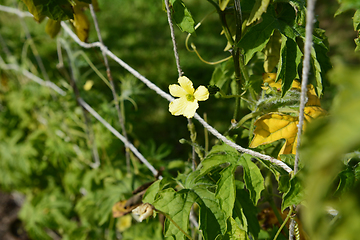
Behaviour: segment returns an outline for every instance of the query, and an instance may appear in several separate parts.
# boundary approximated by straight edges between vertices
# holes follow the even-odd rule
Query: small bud
[[[208,85],[208,90],[211,96],[212,95],[213,95],[220,91],[220,88],[215,85]]]
[[[145,219],[154,214],[153,213],[154,208],[151,204],[147,203],[144,203],[142,204],[136,208],[132,210],[132,213],[136,215],[139,215],[139,221],[141,222]]]

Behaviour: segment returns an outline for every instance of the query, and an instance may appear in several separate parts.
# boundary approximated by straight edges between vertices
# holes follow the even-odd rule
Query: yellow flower
[[[171,114],[177,116],[182,115],[188,118],[192,118],[195,114],[196,111],[199,106],[197,101],[204,101],[208,99],[209,95],[208,89],[203,86],[199,86],[195,91],[192,83],[187,77],[183,76],[178,79],[179,85],[175,84],[170,85],[169,88],[170,94],[176,97],[180,97],[172,101],[169,105],[169,110]]]

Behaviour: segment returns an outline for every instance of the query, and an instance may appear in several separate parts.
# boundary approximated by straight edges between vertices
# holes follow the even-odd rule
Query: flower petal
[[[183,114],[186,107],[188,103],[188,100],[187,102],[186,97],[182,97],[177,99],[176,99],[169,104],[169,110],[171,114],[176,116],[181,115]]]
[[[199,86],[196,90],[194,94],[195,99],[199,101],[204,101],[208,99],[209,97],[209,92],[207,88],[203,86]]]
[[[183,76],[179,77],[178,81],[181,87],[189,94],[193,94],[194,92],[193,84],[187,77]]]
[[[195,100],[192,102],[190,102],[188,101],[184,110],[183,111],[183,115],[188,118],[192,118],[194,115],[199,106],[197,101]]]
[[[169,86],[169,91],[172,96],[177,97],[182,97],[187,95],[187,93],[183,88],[176,84],[173,84]]]

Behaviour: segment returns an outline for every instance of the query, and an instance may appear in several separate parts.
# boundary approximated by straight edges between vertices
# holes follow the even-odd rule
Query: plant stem
[[[290,218],[293,213],[293,206],[291,206],[288,214],[286,218],[278,230],[273,240],[276,240],[279,235],[284,227],[285,227],[285,225]]]

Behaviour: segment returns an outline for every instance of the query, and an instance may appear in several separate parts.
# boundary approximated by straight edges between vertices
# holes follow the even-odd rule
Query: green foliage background
[[[168,113],[168,103],[155,94],[114,62],[110,63],[117,91],[124,107],[129,138],[145,157],[158,169],[163,169],[162,173],[165,178],[154,183],[144,197],[144,202],[149,202],[168,216],[163,229],[159,216],[142,223],[133,222],[130,228],[121,233],[123,239],[161,239],[165,237],[184,238],[183,234],[170,218],[186,231],[190,228],[188,218],[191,208],[195,202],[203,238],[208,239],[257,239],[273,239],[279,226],[263,229],[257,217],[265,204],[272,204],[274,214],[279,214],[275,208],[285,209],[302,201],[305,193],[306,199],[303,219],[306,232],[314,239],[356,239],[360,218],[358,189],[359,185],[359,146],[358,127],[360,121],[358,99],[360,88],[358,82],[359,72],[356,68],[360,61],[358,54],[354,52],[356,33],[351,19],[358,5],[352,1],[343,1],[342,10],[353,9],[333,17],[339,6],[336,1],[318,1],[316,10],[320,28],[326,29],[330,48],[328,55],[334,68],[325,76],[315,75],[313,81],[319,92],[323,92],[322,104],[330,113],[328,117],[312,123],[304,136],[301,154],[305,168],[294,177],[264,161],[242,154],[210,137],[210,149],[196,171],[191,171],[191,145],[179,143],[179,139],[189,139],[186,119],[172,116]],[[0,69],[0,188],[4,191],[17,191],[27,196],[19,215],[32,239],[52,239],[49,231],[65,239],[114,239],[119,236],[119,220],[111,217],[111,208],[117,202],[131,197],[134,189],[154,179],[150,171],[132,155],[132,173],[127,173],[123,144],[93,118],[91,122],[102,165],[96,169],[92,168],[91,144],[87,136],[81,108],[76,104],[66,74],[58,69],[57,39],[51,39],[44,31],[46,22],[37,23],[29,18],[24,19],[51,80],[66,90],[67,95],[62,97],[14,72]],[[167,19],[161,1],[114,1],[99,1],[101,11],[97,13],[105,45],[116,55],[164,90],[178,79]],[[94,65],[105,75],[105,70],[100,50],[81,48],[62,32],[60,36],[74,58],[75,72],[81,96],[113,126],[120,129],[110,90],[89,66],[82,54],[86,54]],[[197,85],[216,84],[223,92],[235,94],[233,81],[233,64],[231,60],[215,66],[206,65],[185,48],[186,33],[175,29],[183,71]],[[15,15],[0,13],[0,33],[6,45],[1,44],[0,56],[9,62],[30,70],[39,77],[43,74],[36,64],[31,41],[27,39],[20,19]],[[235,107],[233,99],[212,97],[201,105],[201,113],[206,113],[209,123],[242,146],[247,146],[252,135],[250,122],[234,130],[229,129]],[[210,14],[191,39],[204,59],[214,61],[230,56],[223,50],[227,43],[226,38],[219,35],[222,29],[217,14]],[[244,35],[238,46],[243,50],[251,81],[245,88],[260,94],[263,55],[259,53],[266,45],[260,40],[260,46],[253,46],[256,28],[261,28],[268,22],[262,22]],[[282,35],[284,46],[281,53],[281,60],[292,58],[292,66],[278,67],[278,78],[283,78],[283,94],[290,88],[292,80],[297,77],[301,57],[292,55],[299,50],[298,41],[280,21],[272,24]],[[207,0],[184,1],[197,23],[214,9]],[[315,42],[317,54],[313,61],[326,62],[325,40],[319,31]],[[282,143],[278,142],[256,150],[276,157]],[[195,122],[199,144],[205,145],[204,129]],[[242,103],[239,115],[243,116],[253,111],[252,106]],[[340,217],[330,218],[324,205],[337,209]],[[244,17],[251,15],[252,4],[243,0]],[[291,6],[283,4],[289,9],[278,19],[285,19],[295,12]],[[95,29],[91,23],[89,42],[97,41]],[[94,85],[89,92],[82,88],[88,80],[94,80]],[[262,17],[273,18],[272,5]],[[293,165],[293,156],[285,156],[283,160],[289,165]],[[282,103],[268,101],[265,106],[279,107]],[[13,6],[14,1],[6,0],[0,4]],[[281,199],[273,197],[274,192],[282,194]],[[321,75],[328,66],[323,63]],[[272,30],[267,33],[266,40],[272,35]],[[281,234],[277,239],[286,239]],[[219,1],[225,5],[230,1]],[[304,1],[290,1],[298,4]],[[283,97],[277,93],[276,99]],[[193,235],[200,234],[192,230]]]

